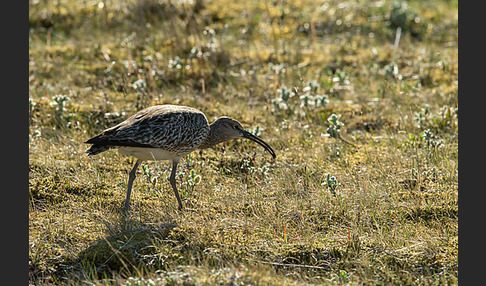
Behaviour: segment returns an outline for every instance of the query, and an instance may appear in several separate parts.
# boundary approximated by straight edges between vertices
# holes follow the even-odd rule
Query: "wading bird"
[[[266,142],[244,129],[239,122],[228,117],[221,117],[210,125],[205,115],[200,111],[191,107],[171,105],[159,105],[146,108],[137,112],[119,124],[105,130],[100,134],[84,142],[93,145],[85,151],[90,157],[115,147],[121,154],[136,157],[137,161],[129,173],[128,184],[124,209],[128,209],[133,182],[136,176],[136,171],[141,162],[148,160],[172,160],[172,170],[169,180],[178,202],[179,211],[183,206],[176,185],[176,170],[180,159],[195,150],[208,148],[225,141],[240,138],[247,138],[261,145],[276,159],[275,152]]]

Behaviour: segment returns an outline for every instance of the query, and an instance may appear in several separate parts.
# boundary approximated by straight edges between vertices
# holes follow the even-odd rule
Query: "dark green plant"
[[[75,117],[75,114],[71,113],[66,113],[67,110],[66,105],[66,103],[71,100],[68,96],[64,95],[55,95],[53,98],[52,96],[53,102],[50,103],[55,107],[55,122],[58,127],[72,127],[72,121]]]
[[[340,132],[341,127],[344,126],[344,123],[340,122],[339,119],[342,116],[333,113],[327,119],[330,124],[326,131],[329,136],[336,139],[341,139]]]
[[[195,170],[193,169],[192,168],[189,172],[189,176],[186,182],[186,184],[191,190],[191,191],[193,190],[195,185],[198,185],[201,181],[201,176],[197,174]],[[183,197],[187,196],[187,191],[184,191],[184,193]],[[182,192],[181,195],[182,197]]]
[[[327,95],[323,94],[319,94],[317,93],[320,87],[321,86],[317,83],[318,82],[314,80],[309,82],[307,86],[303,88],[303,94],[299,97],[301,101],[300,107],[302,108],[306,108],[315,107],[313,108],[322,107],[326,107],[329,102],[329,99]]]
[[[330,191],[332,195],[336,196],[336,191],[339,184],[339,183],[336,177],[334,176],[332,176],[328,173],[326,173],[326,176],[324,181],[321,186],[325,186]]]
[[[279,97],[272,99],[272,104],[273,102],[274,109],[279,111],[283,110],[290,114],[292,111],[291,105],[289,101],[289,99],[295,95],[295,93],[290,89],[284,86],[282,86],[278,91]]]
[[[389,16],[389,23],[392,28],[400,28],[403,32],[407,32],[415,38],[420,39],[420,37],[424,32],[424,26],[423,21],[415,10],[410,9],[406,1],[396,1],[391,8]]]
[[[430,107],[426,104],[420,111],[414,114],[414,119],[417,123],[417,127],[424,130],[428,129],[432,129],[437,132],[445,132],[452,129],[457,128],[458,118],[458,109],[450,106],[444,106],[440,108],[438,112],[434,114],[430,112]]]
[[[148,167],[148,165],[144,164],[142,164],[142,169],[143,173],[146,177],[148,181],[157,192],[159,191],[156,186],[156,185],[158,181],[158,177],[153,175],[153,170]]]

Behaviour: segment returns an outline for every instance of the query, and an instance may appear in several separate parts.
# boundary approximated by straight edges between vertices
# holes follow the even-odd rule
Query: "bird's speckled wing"
[[[198,110],[188,107],[167,105],[148,107],[140,111],[130,117],[121,123],[104,131],[99,135],[90,139],[85,142],[103,146],[108,146],[113,147],[122,146],[141,147],[158,148],[179,153],[183,153],[190,152],[198,148],[207,137],[209,133],[209,124],[204,114]]]

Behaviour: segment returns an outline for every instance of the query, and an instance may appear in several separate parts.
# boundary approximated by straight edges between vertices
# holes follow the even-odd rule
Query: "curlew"
[[[129,208],[130,197],[133,183],[136,176],[136,171],[141,162],[151,160],[172,160],[172,168],[169,181],[177,199],[179,211],[183,206],[176,185],[176,170],[180,159],[195,150],[208,148],[225,141],[240,138],[247,138],[262,146],[275,158],[275,152],[265,141],[245,130],[239,122],[228,117],[221,117],[210,125],[204,113],[194,108],[184,106],[168,105],[159,105],[146,108],[137,112],[119,124],[105,130],[100,134],[84,142],[93,145],[85,151],[90,156],[98,154],[112,148],[117,148],[120,154],[136,157],[137,161],[129,173],[128,183],[125,204],[125,209]]]

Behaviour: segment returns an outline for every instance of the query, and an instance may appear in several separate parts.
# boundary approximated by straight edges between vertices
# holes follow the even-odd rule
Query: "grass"
[[[458,40],[457,1],[258,1],[199,0],[193,1],[62,1],[29,1],[29,279],[31,285],[343,285],[456,285],[458,276],[458,154]],[[197,151],[182,160],[178,172],[178,185],[186,210],[180,213],[167,179],[171,169],[168,162],[147,162],[138,171],[131,200],[132,210],[127,214],[122,212],[128,173],[135,160],[111,151],[87,158],[84,141],[146,106],[169,103],[193,106],[205,112],[210,122],[222,115],[231,116],[269,143],[278,154],[275,162],[258,146],[243,140],[224,143],[206,151]]]

